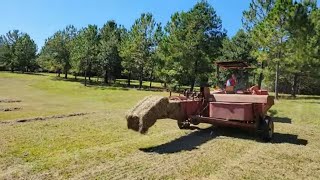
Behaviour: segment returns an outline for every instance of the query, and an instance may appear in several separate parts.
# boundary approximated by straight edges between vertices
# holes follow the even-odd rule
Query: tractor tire
[[[191,118],[190,123],[194,125],[199,125],[201,123],[196,119],[192,119]]]
[[[274,123],[271,117],[267,116],[265,116],[265,117],[262,121],[261,119],[260,132],[260,136],[262,140],[266,142],[270,142],[272,140],[274,132]]]
[[[190,123],[186,121],[179,121],[177,122],[179,129],[188,129],[190,127]]]

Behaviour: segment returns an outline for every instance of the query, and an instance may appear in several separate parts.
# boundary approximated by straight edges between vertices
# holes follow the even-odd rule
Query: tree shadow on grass
[[[288,95],[280,95],[279,97],[280,99],[295,100],[320,100],[320,96],[308,95],[303,95],[299,96],[299,94],[297,97],[293,97]]]
[[[13,72],[16,74],[31,75],[38,76],[47,76],[49,75],[39,73],[29,72],[23,72],[25,73],[19,72]]]
[[[154,87],[150,88],[149,86],[143,85],[141,89],[139,89],[139,85],[133,85],[127,86],[127,84],[123,84],[119,82],[111,83],[107,84],[99,81],[93,80],[90,81],[90,83],[88,79],[87,83],[87,87],[90,88],[106,90],[106,89],[111,90],[128,90],[132,89],[144,91],[150,91],[159,92],[166,91],[166,89],[158,87]],[[57,81],[77,82],[84,85],[86,80],[78,78],[77,79],[71,78],[66,79],[62,77],[52,77],[52,80]]]
[[[141,151],[149,153],[168,154],[175,153],[183,151],[191,151],[198,148],[201,145],[209,141],[218,137],[230,137],[240,139],[255,140],[258,142],[265,143],[256,136],[254,132],[250,132],[235,128],[212,127],[204,129],[199,129],[190,133],[190,134],[180,137],[164,144],[158,145],[153,147],[145,148],[140,148]],[[299,139],[297,135],[290,134],[274,133],[274,138],[270,143],[274,144],[287,143],[297,145],[307,145],[308,141],[304,139]]]

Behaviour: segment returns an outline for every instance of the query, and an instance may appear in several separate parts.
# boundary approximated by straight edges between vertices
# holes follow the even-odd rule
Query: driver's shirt
[[[236,83],[234,79],[232,78],[231,78],[227,80],[226,86],[235,86]]]

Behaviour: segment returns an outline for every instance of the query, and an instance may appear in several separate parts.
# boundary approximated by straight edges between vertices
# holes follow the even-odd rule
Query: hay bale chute
[[[147,96],[136,105],[135,107],[128,111],[126,115],[127,123],[128,128],[139,132],[143,134],[147,132],[150,127],[154,125],[157,120],[157,119],[161,119],[168,118],[177,119],[182,116],[180,105],[178,102],[173,103],[168,101],[170,100],[166,97],[158,96]]]

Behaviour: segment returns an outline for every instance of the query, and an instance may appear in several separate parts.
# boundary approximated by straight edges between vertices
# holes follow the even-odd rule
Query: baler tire
[[[185,121],[181,121],[183,122],[179,121],[177,122],[179,129],[188,129],[190,127],[190,123]]]
[[[191,121],[191,124],[195,125],[199,125],[201,123],[196,119],[191,119],[190,123]]]
[[[272,140],[274,132],[274,123],[271,117],[267,116],[262,120],[261,125],[261,136],[262,140],[266,142],[270,142]]]

